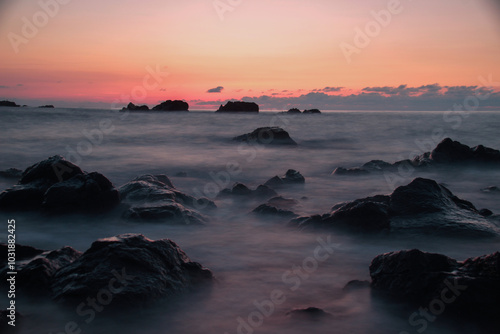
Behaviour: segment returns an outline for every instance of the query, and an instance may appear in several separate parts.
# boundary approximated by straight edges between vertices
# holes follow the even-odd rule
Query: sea
[[[18,243],[48,250],[69,246],[84,252],[97,239],[125,233],[140,233],[153,240],[168,238],[176,242],[191,259],[212,270],[217,281],[209,291],[187,293],[129,313],[98,313],[92,321],[78,315],[76,310],[19,296],[16,309],[23,315],[23,326],[20,333],[131,333],[218,333],[222,334],[245,333],[375,333],[394,334],[421,333],[422,327],[413,325],[410,317],[418,308],[381,299],[371,293],[370,289],[344,290],[345,285],[352,280],[370,280],[369,265],[374,257],[386,252],[417,248],[423,251],[441,253],[459,260],[500,251],[498,240],[480,239],[459,239],[426,235],[361,235],[333,230],[302,230],[289,226],[284,219],[273,220],[257,217],[250,212],[265,201],[240,201],[215,198],[218,192],[240,181],[252,189],[276,175],[283,175],[289,168],[299,171],[306,179],[305,186],[279,190],[279,195],[299,201],[292,211],[303,216],[328,213],[335,204],[378,194],[390,194],[396,187],[410,183],[416,177],[431,178],[443,184],[459,197],[470,201],[479,209],[486,208],[500,214],[500,194],[480,191],[489,186],[500,186],[500,170],[479,168],[472,166],[430,170],[404,169],[394,173],[342,176],[331,174],[338,167],[355,167],[376,159],[392,163],[430,151],[444,138],[448,137],[470,146],[480,145],[500,149],[500,112],[400,111],[325,111],[321,114],[288,114],[265,110],[257,114],[229,114],[204,111],[176,112],[121,112],[117,110],[10,108],[0,108],[0,170],[12,168],[24,169],[53,155],[62,155],[88,172],[96,171],[106,176],[118,187],[143,174],[166,174],[178,190],[194,196],[211,198],[218,206],[205,226],[170,225],[165,222],[146,223],[125,221],[118,216],[102,215],[79,215],[49,216],[28,212],[0,213],[0,241],[7,242],[7,219],[16,219],[16,239]],[[260,145],[234,142],[233,137],[267,126],[281,126],[298,143],[297,147]],[[445,316],[439,316],[426,324],[424,333],[482,333],[475,323],[451,320]],[[296,319],[287,312],[315,306],[330,314],[326,319]],[[316,248],[327,243],[332,250],[319,261],[312,261]],[[12,186],[16,180],[0,178],[0,191]],[[0,308],[7,308],[6,291],[0,295]]]

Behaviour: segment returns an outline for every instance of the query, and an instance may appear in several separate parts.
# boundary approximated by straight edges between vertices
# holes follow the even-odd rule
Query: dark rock
[[[9,101],[3,100],[5,101],[0,101],[0,107],[21,107],[14,102],[10,101]]]
[[[123,218],[130,220],[141,221],[162,221],[170,224],[185,225],[204,225],[208,220],[208,218],[193,210],[188,209],[181,205],[176,203],[170,204],[163,204],[139,206],[135,206],[130,208],[123,213]]]
[[[272,206],[274,206],[278,208],[291,208],[297,205],[298,203],[299,202],[294,199],[286,198],[280,196],[272,198],[266,203]]]
[[[332,174],[333,175],[356,175],[369,174],[369,173],[366,169],[355,167],[356,168],[351,168],[337,167]]]
[[[309,308],[301,309],[295,309],[286,313],[286,315],[298,320],[310,320],[315,321],[320,320],[324,318],[327,318],[332,317],[332,314],[328,313],[323,310],[319,308],[313,307],[307,307]]]
[[[51,109],[55,108],[54,105],[42,105],[44,106],[40,106],[37,108],[47,109]]]
[[[305,183],[305,179],[300,172],[297,171],[292,169],[289,169],[283,177],[275,176],[267,181],[264,185],[274,188],[277,188],[289,185],[302,185]]]
[[[239,136],[233,138],[233,141],[261,144],[262,145],[287,145],[296,146],[297,144],[290,136],[288,132],[278,127],[262,127],[264,128],[259,128],[250,133]]]
[[[148,111],[150,110],[148,106],[146,105],[139,106],[134,104],[131,101],[127,106],[122,108],[122,111]]]
[[[427,253],[415,249],[388,253],[377,256],[370,265],[370,274],[372,278],[372,288],[395,298],[403,299],[421,306],[430,305],[433,300],[441,301],[446,307],[446,313],[458,315],[471,318],[476,317],[484,321],[498,322],[498,315],[500,308],[498,301],[500,297],[500,253],[467,259],[463,262],[459,262],[444,255]]]
[[[309,110],[304,110],[304,112],[302,113],[307,114],[320,114],[321,112],[320,110],[316,109],[311,109]]]
[[[165,298],[182,293],[202,283],[209,283],[213,281],[213,276],[210,270],[204,268],[198,263],[192,262],[176,243],[168,239],[155,241],[147,239],[142,235],[126,234],[110,238],[97,240],[92,245],[80,258],[59,270],[55,275],[52,281],[53,298],[58,301],[77,304],[91,296],[97,296],[102,289],[109,289],[112,281],[115,288],[111,305],[106,307],[141,306]]]
[[[154,107],[153,108],[152,110],[159,111],[188,111],[189,107],[189,103],[180,100],[176,100],[172,101],[173,100],[168,100]]]
[[[326,227],[340,227],[361,232],[373,232],[385,230],[392,232],[401,232],[408,231],[429,234],[442,234],[448,236],[458,234],[469,237],[480,236],[500,236],[500,230],[490,221],[484,217],[487,211],[480,212],[469,202],[461,199],[452,194],[448,189],[432,180],[417,178],[407,185],[399,187],[389,196],[381,195],[360,199],[351,202],[339,204],[333,207],[331,212],[327,214],[308,217],[301,217],[291,221],[291,225],[301,227],[313,226]]]
[[[290,219],[299,216],[293,212],[288,210],[284,210],[277,208],[274,206],[267,204],[262,204],[253,210],[252,213],[254,213],[265,216],[278,217]]]
[[[217,111],[215,112],[254,112],[258,113],[259,111],[259,105],[253,102],[245,102],[237,101],[233,102],[229,101],[225,106],[221,105]]]
[[[293,109],[289,109],[287,112],[287,113],[294,114],[299,114],[302,112],[297,108],[291,108]]]
[[[493,215],[493,212],[491,210],[487,209],[481,209],[480,211],[479,209],[479,214],[484,217],[489,217]]]
[[[236,196],[245,197],[255,199],[264,199],[276,196],[278,194],[274,190],[269,187],[264,185],[260,185],[254,190],[249,189],[246,185],[239,183],[235,183],[232,189],[228,189],[228,188],[221,190],[217,196],[217,198],[224,198]]]
[[[22,175],[23,171],[15,168],[9,168],[9,169],[2,171],[0,171],[0,177],[11,179],[20,179]]]
[[[108,179],[99,173],[84,173],[79,167],[59,156],[53,156],[30,167],[24,171],[18,184],[0,193],[0,210],[43,210],[49,213],[80,212],[98,212],[110,209],[119,203],[119,194]]]
[[[380,160],[372,160],[369,162],[364,164],[361,168],[362,169],[372,171],[382,171],[380,170],[390,169],[393,165],[390,164],[390,163]]]

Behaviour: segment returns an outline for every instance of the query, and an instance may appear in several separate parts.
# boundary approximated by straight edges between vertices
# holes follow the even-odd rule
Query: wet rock
[[[20,179],[22,175],[23,171],[15,168],[9,168],[9,169],[2,171],[0,171],[0,177],[11,179]]]
[[[231,189],[228,188],[221,190],[217,196],[217,198],[239,197],[243,197],[255,199],[264,199],[272,197],[277,196],[277,194],[274,190],[269,187],[264,185],[260,185],[254,190],[252,190],[245,185],[240,183],[235,183]]]
[[[253,112],[258,113],[259,111],[259,105],[253,102],[248,102],[234,101],[236,102],[229,101],[225,106],[221,105],[217,111],[215,112]]]
[[[121,112],[122,111],[148,111],[150,110],[148,106],[146,105],[139,106],[134,104],[135,103],[130,102],[126,107],[122,108]]]
[[[166,175],[151,175],[147,174],[141,176],[122,186],[118,189],[123,203],[131,205],[123,214],[124,219],[148,221],[160,221],[173,224],[204,224],[209,219],[196,210],[210,210],[216,208],[216,204],[205,198],[197,199],[176,189],[170,180]]]
[[[299,216],[292,211],[280,209],[268,204],[262,204],[253,210],[252,213],[253,213],[264,216],[273,217],[278,217],[290,219]]]
[[[79,167],[59,156],[53,156],[30,167],[24,171],[18,184],[0,193],[0,210],[43,210],[49,213],[82,212],[99,212],[110,209],[119,203],[119,194],[108,179],[101,174],[95,172],[91,173],[84,173]]]
[[[328,313],[321,309],[316,307],[307,307],[309,308],[301,309],[295,309],[286,313],[286,315],[294,319],[301,320],[313,320],[311,321],[319,320],[332,317],[332,314]]]
[[[289,169],[284,176],[280,177],[279,176],[275,176],[267,181],[264,185],[274,188],[278,188],[289,185],[301,185],[305,184],[305,179],[301,173],[295,170],[291,169]]]
[[[498,301],[500,297],[500,252],[475,258],[470,258],[462,262],[455,260],[444,255],[428,253],[413,249],[383,254],[374,258],[370,266],[370,273],[372,280],[372,289],[382,292],[391,297],[406,300],[420,306],[429,305],[433,302],[443,304],[447,312],[464,317],[475,317],[485,321],[493,321],[498,323],[498,315],[500,308]]]
[[[307,114],[319,114],[322,112],[318,109],[311,109],[307,110],[303,110],[305,111],[302,113]]]
[[[168,100],[154,107],[153,108],[152,110],[157,111],[188,111],[189,107],[189,103],[180,100],[176,100],[172,101],[173,100]]]
[[[209,283],[213,281],[212,272],[198,263],[192,262],[176,243],[168,239],[155,241],[148,239],[142,235],[132,234],[123,234],[115,237],[97,240],[92,245],[80,258],[59,270],[55,275],[52,281],[53,298],[57,301],[77,304],[91,296],[96,296],[105,289],[112,297],[112,304],[106,307],[139,306],[185,292],[190,289],[203,283]]]
[[[296,146],[297,144],[290,136],[288,132],[278,127],[263,127],[257,129],[250,133],[239,136],[233,138],[233,141],[252,143],[263,145],[285,145]]]
[[[323,227],[339,227],[360,232],[374,232],[386,230],[392,232],[407,232],[429,234],[439,234],[451,236],[456,234],[469,237],[482,236],[500,236],[500,230],[490,221],[484,217],[485,212],[479,212],[472,203],[461,199],[452,194],[447,188],[430,179],[417,178],[407,185],[399,187],[389,196],[381,195],[360,199],[351,202],[335,205],[330,213],[308,217],[300,217],[290,222],[291,226],[304,227],[312,226]]]

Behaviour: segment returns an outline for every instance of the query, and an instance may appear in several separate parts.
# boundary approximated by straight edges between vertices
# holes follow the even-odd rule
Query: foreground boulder
[[[125,234],[114,237],[96,240],[85,253],[75,261],[57,271],[52,280],[52,291],[54,300],[62,302],[79,303],[91,296],[96,296],[105,289],[107,294],[112,296],[112,302],[115,307],[146,305],[157,300],[184,292],[202,283],[208,283],[213,281],[212,272],[196,262],[192,262],[176,243],[168,239],[155,241],[148,239],[142,235],[132,234]]]
[[[165,175],[143,175],[118,188],[122,199],[122,203],[129,205],[129,208],[123,213],[123,217],[130,220],[149,221],[159,221],[171,224],[191,224],[200,225],[207,222],[209,219],[196,210],[207,210],[216,208],[214,203],[205,198],[198,199],[183,193],[175,188],[169,178]]]
[[[373,290],[380,291],[393,297],[411,302],[418,306],[425,307],[431,310],[445,308],[447,314],[452,314],[470,318],[479,318],[483,321],[493,321],[499,323],[498,316],[500,309],[500,283],[500,253],[471,258],[461,262],[443,255],[428,253],[413,249],[378,255],[370,264],[371,285]]]
[[[234,102],[230,101],[225,105],[221,105],[217,111],[215,112],[253,112],[258,113],[259,111],[259,105],[253,102],[248,102],[236,101]]]
[[[376,232],[384,230],[392,232],[416,232],[426,234],[460,235],[472,237],[477,236],[500,236],[500,230],[494,223],[482,215],[483,211],[477,210],[472,203],[461,199],[452,194],[447,188],[430,179],[417,178],[407,185],[399,187],[390,195],[380,195],[356,200],[352,202],[338,204],[333,207],[331,212],[327,214],[308,217],[300,217],[290,223],[299,227],[315,226],[322,227],[336,227],[361,232]]]
[[[379,160],[373,160],[360,167],[350,168],[339,167],[333,171],[332,175],[356,175],[379,171],[398,172],[399,169],[406,170],[413,168],[424,168],[455,165],[469,165],[492,166],[496,166],[500,165],[500,151],[480,145],[472,148],[459,142],[445,137],[431,152],[427,152],[410,159],[398,161],[392,164]]]
[[[245,142],[250,143],[254,143],[262,145],[285,145],[296,146],[297,144],[290,136],[288,132],[278,127],[263,127],[257,129],[250,133],[239,136],[233,138],[233,141]]]
[[[83,172],[79,167],[59,156],[53,156],[30,167],[24,171],[18,184],[0,193],[0,210],[43,210],[50,213],[83,212],[101,212],[116,206],[120,201],[118,192],[106,177],[96,172],[90,173]]]
[[[189,107],[189,103],[179,100],[168,100],[154,107],[153,108],[152,110],[157,111],[188,111]]]
[[[122,108],[122,111],[148,111],[150,110],[148,106],[146,105],[139,106],[134,104],[135,103],[130,102],[126,107]]]
[[[284,186],[293,185],[302,185],[305,183],[305,179],[300,172],[297,171],[292,169],[289,169],[285,174],[285,175],[281,177],[279,176],[275,176],[270,179],[266,181],[264,185],[274,188],[279,188]]]

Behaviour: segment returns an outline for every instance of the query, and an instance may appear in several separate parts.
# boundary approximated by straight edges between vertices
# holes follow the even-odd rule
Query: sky
[[[153,0],[143,1],[121,0],[0,0],[0,99],[6,99],[29,105],[53,104],[62,107],[119,108],[130,102],[152,106],[170,98],[188,101],[191,110],[214,109],[229,100],[255,101],[266,110],[285,110],[292,107],[332,110],[446,110],[459,103],[486,110],[500,110],[500,3],[495,0],[217,0]]]

